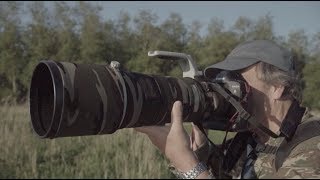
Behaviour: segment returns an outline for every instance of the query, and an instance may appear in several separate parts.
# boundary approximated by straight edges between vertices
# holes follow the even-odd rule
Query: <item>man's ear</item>
[[[277,100],[279,100],[281,98],[285,88],[284,86],[271,86],[271,95],[272,99]]]

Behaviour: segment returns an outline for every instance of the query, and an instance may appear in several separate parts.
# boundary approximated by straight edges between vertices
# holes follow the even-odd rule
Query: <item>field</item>
[[[0,178],[98,178],[173,178],[173,176],[167,167],[167,161],[151,143],[147,137],[131,129],[122,129],[111,135],[107,135],[76,137],[59,138],[55,139],[41,139],[32,131],[28,105],[18,106],[0,106]],[[219,143],[224,135],[222,132],[210,132],[209,135],[213,141]]]

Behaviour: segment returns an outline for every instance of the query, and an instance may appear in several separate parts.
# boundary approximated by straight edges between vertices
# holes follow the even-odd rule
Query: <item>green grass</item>
[[[53,139],[40,139],[32,130],[30,118],[27,106],[0,106],[0,178],[145,178],[174,178],[167,167],[167,162],[165,158],[152,144],[147,137],[131,129],[122,129],[113,134],[109,135],[86,136],[80,137],[69,137]],[[224,132],[210,132],[209,136],[213,141],[219,143],[224,137]],[[191,127],[186,125],[187,129]]]

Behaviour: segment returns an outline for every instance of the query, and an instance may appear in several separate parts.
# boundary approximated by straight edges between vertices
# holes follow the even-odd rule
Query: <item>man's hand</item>
[[[193,152],[193,148],[197,148],[203,142],[195,142],[202,137],[197,130],[193,130],[193,134],[197,135],[191,139],[183,126],[182,116],[183,112],[182,108],[182,104],[180,101],[176,101],[173,106],[171,114],[171,124],[163,126],[147,126],[135,128],[138,131],[147,134],[149,138],[152,142],[168,159],[175,167],[181,171],[185,172],[193,168],[199,162],[197,158]],[[193,140],[191,145],[190,140]]]
[[[203,134],[203,132],[197,127],[199,126],[197,126],[192,123],[192,132],[190,137],[191,147],[193,151],[194,151],[203,146],[207,141],[205,134]],[[207,130],[205,131],[206,135],[208,133]]]

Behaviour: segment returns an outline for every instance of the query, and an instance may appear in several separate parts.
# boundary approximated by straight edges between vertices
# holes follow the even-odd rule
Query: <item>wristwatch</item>
[[[169,166],[169,170],[174,174],[180,179],[194,179],[200,175],[200,174],[208,169],[207,165],[203,162],[200,162],[193,168],[187,172],[181,172],[177,170],[174,166],[170,165]],[[210,174],[208,178],[214,178],[209,170],[209,174]]]

